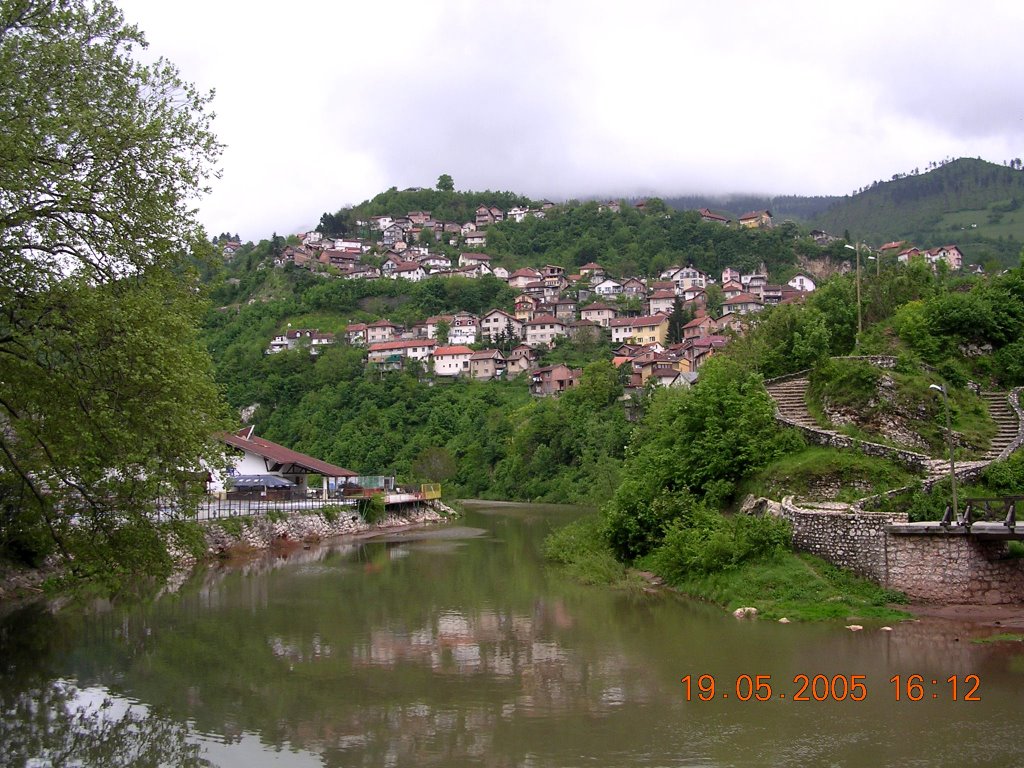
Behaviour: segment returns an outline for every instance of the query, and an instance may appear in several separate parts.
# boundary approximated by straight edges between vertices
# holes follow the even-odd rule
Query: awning
[[[230,488],[287,488],[294,487],[295,483],[283,477],[276,475],[239,475],[228,478],[227,483]]]

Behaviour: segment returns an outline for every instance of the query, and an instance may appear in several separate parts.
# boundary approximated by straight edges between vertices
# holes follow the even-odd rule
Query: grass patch
[[[615,558],[602,531],[602,520],[596,516],[589,516],[575,521],[555,530],[546,537],[542,546],[542,554],[547,561],[563,566],[566,574],[574,580],[585,584],[624,587],[632,587],[640,584],[640,577],[628,573],[626,567]]]
[[[803,499],[849,501],[908,485],[914,481],[915,476],[900,465],[880,457],[868,456],[860,453],[812,446],[795,453],[785,455],[759,470],[744,481],[740,488],[740,495],[750,494],[780,499],[783,495],[794,494]]]
[[[228,517],[217,520],[216,525],[228,534],[235,537],[241,537],[243,531],[249,521],[240,517]]]
[[[744,606],[756,606],[761,617],[768,619],[786,618],[803,621],[850,620],[873,621],[895,621],[909,618],[909,613],[891,608],[889,604],[907,602],[901,593],[885,589],[812,556],[783,553],[771,558],[746,562],[735,568],[686,579],[673,585],[685,594],[721,605],[730,610]]]
[[[266,516],[271,523],[285,522],[289,516],[287,512],[277,509],[268,509]]]
[[[977,644],[1008,643],[1020,643],[1024,642],[1024,634],[1014,633],[1002,633],[982,638],[975,638],[970,642]]]

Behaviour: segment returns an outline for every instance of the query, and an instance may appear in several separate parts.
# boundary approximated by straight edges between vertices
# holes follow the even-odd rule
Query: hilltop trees
[[[221,400],[212,381],[210,360],[195,338],[202,307],[197,279],[188,265],[210,248],[195,219],[194,200],[212,173],[220,148],[210,129],[209,96],[196,92],[167,61],[141,66],[131,55],[145,40],[109,0],[0,0],[0,267],[0,359],[0,554],[33,563],[55,546],[78,572],[155,572],[169,565],[162,534],[150,515],[158,498],[175,498],[202,459],[215,460],[212,431],[223,424]]]

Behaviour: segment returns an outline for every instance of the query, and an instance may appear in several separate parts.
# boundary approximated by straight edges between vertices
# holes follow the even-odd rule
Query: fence
[[[357,499],[327,499],[317,498],[271,499],[253,496],[221,498],[209,497],[200,502],[197,516],[199,520],[209,520],[224,517],[264,515],[271,511],[291,513],[298,512],[318,512],[325,507],[342,507],[356,509]]]

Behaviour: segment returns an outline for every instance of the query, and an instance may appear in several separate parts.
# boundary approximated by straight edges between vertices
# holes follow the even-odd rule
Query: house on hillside
[[[515,289],[521,290],[531,283],[542,281],[543,277],[542,273],[536,269],[528,268],[522,268],[514,271],[508,278],[508,285]]]
[[[370,344],[388,341],[396,337],[401,332],[401,327],[386,320],[382,320],[366,325],[366,341]]]
[[[757,312],[763,309],[763,303],[760,299],[753,295],[748,293],[741,293],[733,297],[725,300],[722,305],[722,313],[725,314],[733,313],[742,315]]]
[[[664,345],[667,335],[669,321],[666,315],[657,314],[652,316],[636,317],[624,317],[616,318],[610,322],[613,343],[651,344],[655,343]]]
[[[489,265],[491,261],[491,256],[483,253],[468,252],[464,252],[459,254],[458,265],[460,267],[474,266],[480,264],[484,264]]]
[[[489,380],[504,377],[506,368],[506,360],[500,351],[495,349],[485,349],[474,352],[470,357],[470,366],[469,373],[472,378],[479,380]]]
[[[593,322],[605,328],[609,327],[611,320],[616,317],[617,313],[616,309],[610,305],[598,302],[585,307],[580,312],[582,320]]]
[[[759,211],[753,211],[743,214],[739,219],[740,226],[748,228],[772,228],[772,213],[766,209]]]
[[[642,297],[646,295],[647,290],[647,286],[643,280],[635,277],[631,277],[622,282],[622,294],[632,297]]]
[[[708,222],[728,225],[732,221],[726,216],[712,212],[707,208],[701,208],[698,212],[703,221]]]
[[[368,362],[385,369],[401,369],[405,359],[420,361],[428,366],[433,351],[436,345],[436,341],[432,339],[408,339],[383,342],[370,345],[368,352]]]
[[[594,285],[594,292],[598,295],[604,297],[611,297],[619,295],[623,292],[623,288],[622,283],[617,280],[610,278],[606,278]]]
[[[433,356],[434,374],[440,376],[453,377],[470,373],[470,360],[474,351],[467,346],[455,345],[434,348]]]
[[[525,341],[528,346],[535,347],[542,345],[551,345],[557,337],[567,335],[568,327],[565,322],[552,315],[540,314],[524,323]]]
[[[536,369],[531,372],[530,392],[536,396],[550,396],[559,394],[578,385],[582,374],[582,369],[572,369],[563,364],[559,364]]]
[[[653,315],[658,313],[669,314],[672,312],[677,296],[675,292],[670,290],[662,290],[653,292],[647,301],[648,311],[648,315]]]
[[[391,279],[401,279],[413,282],[418,282],[426,279],[427,273],[423,266],[417,262],[414,261],[410,262],[404,262],[398,265],[390,274]]]
[[[449,329],[448,336],[448,344],[454,346],[475,344],[477,342],[479,334],[479,319],[473,314],[466,312],[458,312],[452,318]]]
[[[334,343],[335,337],[333,333],[327,332],[322,333],[317,329],[289,329],[286,333],[275,336],[270,343],[266,353],[271,354],[286,350],[293,350],[307,345],[311,355],[317,355],[319,348]]]
[[[671,279],[675,284],[677,293],[681,293],[692,287],[703,288],[707,286],[707,275],[701,271],[689,266],[677,271]]]
[[[816,287],[816,284],[813,278],[803,273],[799,273],[788,281],[788,285],[798,290],[808,292],[814,291]],[[779,300],[781,301],[781,288],[780,290]]]
[[[506,311],[499,309],[493,309],[481,318],[480,325],[482,338],[494,343],[503,333],[506,337],[521,339],[523,326],[521,321]]]
[[[346,329],[346,338],[349,344],[357,346],[365,346],[367,342],[367,325],[363,323],[354,323],[348,325]]]
[[[523,343],[514,348],[509,355],[506,356],[506,377],[513,378],[524,372],[528,372],[532,367],[536,359],[536,354],[534,350]]]

